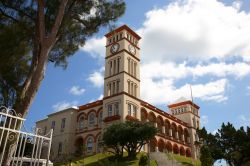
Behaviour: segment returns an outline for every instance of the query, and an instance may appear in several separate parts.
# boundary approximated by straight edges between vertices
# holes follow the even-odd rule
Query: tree
[[[107,147],[112,148],[114,152],[117,156],[122,157],[123,155],[123,150],[126,150],[128,153],[128,157],[131,158],[135,158],[138,153],[140,152],[142,147],[146,144],[152,139],[153,139],[157,132],[157,128],[155,128],[152,124],[148,123],[137,122],[131,121],[127,121],[124,123],[117,123],[113,124],[107,128],[103,135],[103,139],[104,143]]]
[[[228,122],[225,126],[224,122],[221,127],[215,135],[210,134],[212,133],[206,133],[208,132],[204,128],[198,131],[199,136],[202,140],[203,145],[208,147],[208,149],[214,161],[221,159],[224,159],[231,166],[239,166],[246,165],[250,163],[250,150],[249,152],[250,146],[250,129],[248,126],[245,131],[244,128],[240,126],[240,129],[235,129],[233,125],[229,123]]]
[[[61,66],[66,68],[68,57],[72,56],[80,47],[84,45],[86,39],[98,31],[101,26],[106,26],[115,21],[125,12],[125,3],[121,0],[52,0],[0,0],[0,46],[1,50],[0,55],[0,104],[5,104],[13,108],[24,117],[25,117],[45,75],[46,67],[49,62],[54,63],[55,66]],[[3,165],[7,165],[6,161],[6,157]],[[6,151],[9,151],[7,146]]]
[[[200,155],[201,166],[213,166],[213,164],[214,162],[211,154],[208,147],[206,146],[202,146],[200,150],[200,153],[201,157]]]
[[[121,0],[115,0],[111,1],[107,0],[55,0],[51,1],[47,0],[0,0],[0,39],[1,52],[0,55],[0,61],[5,64],[10,61],[9,65],[0,65],[0,71],[5,71],[0,73],[0,79],[1,83],[0,96],[2,103],[6,103],[9,97],[11,99],[9,105],[13,106],[16,111],[25,117],[44,76],[48,62],[54,63],[57,66],[67,67],[67,58],[73,55],[80,47],[84,45],[86,38],[97,32],[101,26],[108,25],[111,21],[115,21],[125,12],[125,3]],[[13,72],[6,76],[6,70]],[[13,32],[18,40],[15,42]],[[20,67],[24,70],[19,71]],[[21,71],[21,75],[17,74]],[[9,35],[11,40],[8,39]],[[17,79],[15,76],[19,76]]]

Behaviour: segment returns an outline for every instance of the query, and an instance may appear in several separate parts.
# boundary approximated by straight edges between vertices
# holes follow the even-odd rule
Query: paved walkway
[[[159,166],[183,166],[182,164],[177,162],[178,161],[172,160],[170,160],[165,153],[159,152],[151,152],[150,155],[150,159],[156,160],[158,165]]]

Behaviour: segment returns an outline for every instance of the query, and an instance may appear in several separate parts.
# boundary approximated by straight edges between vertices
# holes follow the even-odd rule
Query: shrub
[[[148,157],[146,155],[142,155],[140,158],[139,162],[139,166],[146,166],[148,161]]]

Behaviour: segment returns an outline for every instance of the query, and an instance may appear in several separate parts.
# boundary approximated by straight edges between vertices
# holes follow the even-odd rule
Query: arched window
[[[89,126],[93,126],[95,122],[95,114],[94,113],[90,113],[89,118],[88,116]]]
[[[90,136],[87,140],[87,151],[90,152],[93,150],[93,138],[91,137]]]
[[[84,127],[84,117],[80,117],[79,122],[79,129],[83,129]]]

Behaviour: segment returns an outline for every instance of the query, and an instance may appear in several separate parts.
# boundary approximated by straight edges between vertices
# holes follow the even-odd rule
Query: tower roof
[[[126,30],[131,34],[137,39],[139,40],[142,38],[130,28],[126,25],[123,25],[110,32],[105,35],[106,38],[107,36],[107,38],[111,36],[113,36],[111,35],[115,32],[116,33],[123,31],[121,30]]]
[[[173,103],[168,105],[169,108],[171,108],[184,105],[188,104],[193,106],[197,109],[201,108],[200,107],[190,100],[187,99],[183,97],[180,98]]]

